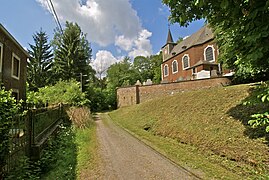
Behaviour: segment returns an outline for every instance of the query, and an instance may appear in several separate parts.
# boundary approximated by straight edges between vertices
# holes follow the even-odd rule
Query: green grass
[[[71,179],[76,179],[76,175],[77,159],[76,160],[77,152],[77,147],[75,141],[75,133],[74,128],[73,128],[69,126],[63,126],[59,134],[55,138],[50,140],[48,147],[44,152],[44,153],[40,161],[41,165],[42,174],[41,179],[49,180],[52,179],[68,179],[73,180]]]
[[[77,178],[80,179],[84,179],[90,176],[92,177],[94,176],[98,177],[99,170],[98,168],[100,159],[99,159],[97,151],[98,145],[97,139],[96,136],[96,125],[92,122],[87,128],[81,129],[77,129],[76,134],[76,144],[78,145],[78,149],[77,160],[78,161],[77,168]]]
[[[55,139],[52,143],[54,144],[49,148],[52,150],[49,150],[41,161],[48,170],[48,172],[43,175],[42,179],[77,179],[85,179],[85,177],[88,177],[94,173],[98,173],[98,161],[97,150],[96,131],[96,127],[94,123],[91,123],[91,125],[88,125],[87,128],[81,129],[74,128],[74,127],[60,133],[59,140]]]
[[[43,163],[48,166],[49,171],[41,178],[43,179],[86,179],[90,176],[98,177],[99,170],[98,166],[99,160],[97,149],[98,145],[96,137],[96,126],[89,113],[83,113],[83,111],[89,111],[86,109],[82,110],[81,108],[76,108],[79,110],[74,114],[73,118],[84,119],[78,122],[84,123],[79,125],[77,121],[76,124],[61,131],[60,136],[51,142],[55,145],[51,147],[52,150],[48,152],[48,154],[44,156]],[[84,128],[78,128],[82,126]]]
[[[252,129],[247,123],[252,113],[264,111],[269,108],[269,105],[259,104],[245,106],[241,104],[246,100],[249,100],[251,95],[256,93],[249,85],[239,85],[222,88],[214,88],[203,90],[191,91],[163,97],[133,106],[119,109],[109,114],[113,120],[136,135],[161,152],[179,164],[187,168],[194,169],[194,172],[206,179],[212,178],[221,179],[268,179],[269,160],[268,134],[262,129]]]

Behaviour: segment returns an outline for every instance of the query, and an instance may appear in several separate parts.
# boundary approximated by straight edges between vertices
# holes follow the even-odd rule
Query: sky
[[[145,56],[156,54],[160,51],[161,47],[166,43],[168,28],[168,16],[170,15],[169,8],[162,4],[161,0],[52,0],[55,9],[63,29],[66,21],[76,22],[81,28],[83,32],[87,34],[87,38],[91,45],[93,58],[91,64],[98,72],[108,68],[112,64],[120,61],[126,56],[133,58],[140,55]],[[53,37],[54,31],[56,24],[48,4],[47,0],[6,0],[1,3],[0,10],[0,22],[15,38],[24,48],[29,48],[29,43],[33,45],[33,40],[32,35],[42,28],[48,35],[51,40]],[[204,25],[204,20],[192,22],[188,27],[181,27],[177,24],[170,25],[170,27],[174,41],[181,37],[189,36],[198,30]]]

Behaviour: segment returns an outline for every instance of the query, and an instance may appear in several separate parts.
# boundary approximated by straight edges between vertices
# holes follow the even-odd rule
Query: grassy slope
[[[206,178],[212,177],[226,179],[251,178],[268,178],[269,160],[269,148],[265,139],[265,135],[254,130],[247,126],[247,122],[251,114],[265,109],[264,105],[248,106],[241,105],[242,101],[248,98],[252,92],[250,87],[246,85],[241,85],[222,88],[216,88],[186,92],[170,96],[160,98],[137,105],[120,109],[109,114],[113,120],[140,137],[181,165],[196,169],[200,169],[204,172],[201,175]],[[148,131],[144,131],[145,127]]]

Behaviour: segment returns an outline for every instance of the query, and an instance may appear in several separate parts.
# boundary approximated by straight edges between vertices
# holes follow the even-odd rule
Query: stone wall
[[[138,101],[137,100],[139,96],[138,93],[139,86],[132,86],[130,87],[118,88],[117,91],[117,104],[118,108],[121,107],[128,106],[132,105],[137,104],[140,102]]]
[[[141,102],[143,102],[159,97],[172,94],[179,92],[199,89],[215,87],[221,86],[225,86],[231,84],[231,80],[229,78],[223,77],[216,77],[218,78],[202,79],[198,80],[184,81],[172,83],[153,85],[139,86],[135,86],[120,88],[117,89],[117,98],[118,108],[131,105],[138,104]]]

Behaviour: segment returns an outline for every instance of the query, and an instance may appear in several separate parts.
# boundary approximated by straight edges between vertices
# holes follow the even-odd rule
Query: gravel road
[[[197,179],[185,170],[174,164],[163,156],[159,154],[150,148],[116,125],[110,120],[106,120],[105,122],[98,117],[97,117],[96,121],[97,125],[97,136],[100,146],[100,154],[102,158],[102,179],[109,180],[129,180],[136,179],[134,180],[149,179],[175,179],[179,180],[192,179]]]

